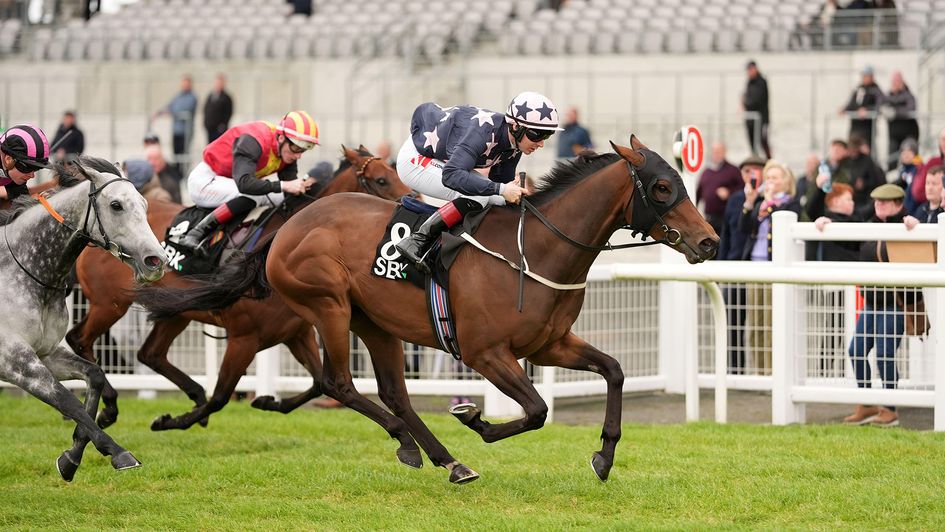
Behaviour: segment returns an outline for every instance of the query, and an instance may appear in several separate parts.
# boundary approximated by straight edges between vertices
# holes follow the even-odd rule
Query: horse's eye
[[[386,179],[384,178],[379,178],[375,181],[381,186],[387,186],[388,183]]]
[[[110,201],[110,206],[113,211],[123,211],[123,207],[119,201],[115,200],[111,202]]]

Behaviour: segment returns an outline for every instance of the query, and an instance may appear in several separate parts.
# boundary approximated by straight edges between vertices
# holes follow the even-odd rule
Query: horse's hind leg
[[[408,396],[404,379],[404,358],[402,342],[378,327],[364,316],[353,320],[352,327],[370,351],[379,390],[379,397],[391,410],[397,416],[407,424],[411,434],[425,451],[433,464],[450,470],[450,481],[454,483],[467,483],[479,477],[477,473],[455,459],[427,427],[413,409]],[[418,450],[400,449],[397,454],[402,462],[413,467],[421,467],[422,461]]]
[[[153,421],[151,429],[156,431],[172,429],[186,429],[199,422],[206,425],[208,416],[222,409],[228,402],[240,379],[245,373],[260,347],[260,343],[256,333],[234,336],[232,329],[227,329],[228,341],[214,391],[209,401],[194,407],[192,411],[175,418],[166,413]]]
[[[59,347],[42,361],[38,358],[33,350],[25,343],[7,341],[0,345],[0,352],[5,353],[6,363],[0,366],[0,378],[16,385],[54,408],[77,423],[72,451],[80,450],[75,461],[67,450],[57,463],[63,478],[68,481],[72,479],[81,457],[81,451],[90,439],[102,455],[112,456],[112,465],[117,469],[126,469],[139,466],[140,462],[98,427],[90,414],[95,412],[92,404],[88,411],[77,398],[59,382],[57,376],[61,374],[65,378],[84,378],[88,383],[87,400],[92,399],[96,406],[104,381],[104,374],[98,366],[75,355],[63,347]]]
[[[607,479],[614,460],[615,448],[621,436],[622,392],[624,377],[620,364],[612,357],[596,349],[573,334],[570,334],[547,348],[527,358],[536,365],[555,366],[598,373],[604,377],[608,386],[605,416],[601,437],[602,441],[602,450],[593,454],[591,464],[598,477],[603,481]]]
[[[65,339],[74,352],[86,360],[97,364],[94,351],[94,342],[109,330],[128,310],[128,306],[123,300],[110,305],[99,304],[95,301],[90,301],[89,312],[67,334]],[[97,417],[97,422],[101,428],[105,428],[113,424],[118,418],[117,392],[106,379],[102,392],[103,408]]]
[[[321,383],[323,376],[323,370],[318,351],[318,345],[314,330],[311,326],[306,325],[300,334],[286,341],[285,344],[293,355],[313,376],[313,386],[307,390],[295,396],[284,398],[278,400],[271,396],[259,396],[252,402],[251,406],[258,409],[269,411],[275,411],[286,414],[301,406],[307,402],[323,394]]]
[[[207,402],[205,389],[168,360],[167,355],[171,345],[176,337],[180,335],[190,322],[190,320],[179,316],[161,320],[155,322],[151,331],[137,354],[138,360],[169,380],[185,393],[198,407],[203,405]]]
[[[529,379],[516,358],[505,346],[466,357],[467,364],[496,386],[499,390],[522,406],[526,416],[519,419],[497,424],[492,424],[481,419],[481,411],[474,405],[459,405],[450,410],[460,421],[479,434],[483,440],[490,443],[524,432],[541,428],[547,416],[547,406]]]

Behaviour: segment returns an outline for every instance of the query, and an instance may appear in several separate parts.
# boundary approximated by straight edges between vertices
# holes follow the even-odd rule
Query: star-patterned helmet
[[[549,98],[536,92],[526,91],[516,96],[509,105],[505,115],[507,122],[517,124],[531,130],[560,131],[563,129],[558,126],[559,122],[557,109]]]

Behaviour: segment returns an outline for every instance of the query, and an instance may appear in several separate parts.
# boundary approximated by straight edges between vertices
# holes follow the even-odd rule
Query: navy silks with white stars
[[[487,196],[499,194],[499,184],[510,182],[515,179],[515,171],[522,154],[512,146],[509,136],[509,127],[503,114],[471,106],[442,107],[431,102],[419,105],[412,116],[411,135],[419,154],[446,162],[442,174],[443,185],[468,196]],[[490,168],[488,180],[478,172],[473,171],[477,168]],[[546,111],[550,114],[551,108]],[[521,112],[527,113],[530,109]]]

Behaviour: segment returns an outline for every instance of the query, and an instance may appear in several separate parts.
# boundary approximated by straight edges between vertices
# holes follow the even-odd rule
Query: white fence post
[[[934,422],[933,427],[935,431],[945,431],[945,288],[934,288],[924,292],[935,292],[934,303],[930,316],[931,334],[929,341],[933,342],[935,387],[934,412]],[[937,265],[945,270],[945,214],[938,214]]]
[[[209,324],[203,324],[203,332],[206,382],[205,389],[208,394],[212,394],[215,387],[218,374],[219,363],[217,353],[217,341],[216,336],[220,336],[220,328]]]
[[[701,284],[705,289],[711,301],[714,326],[715,344],[714,358],[715,362],[715,422],[720,423],[727,423],[727,375],[728,365],[727,354],[728,350],[727,321],[724,298],[718,284],[714,282],[702,282]]]
[[[277,391],[276,382],[280,372],[281,354],[280,346],[277,345],[266,349],[257,353],[256,359],[256,396],[272,396],[278,398]]]
[[[553,422],[554,414],[556,371],[555,366],[544,366],[542,369],[542,382],[539,391],[548,408],[546,422]]]
[[[772,317],[772,422],[775,426],[793,423],[802,423],[804,419],[804,404],[794,402],[791,396],[797,380],[796,350],[795,346],[796,334],[795,298],[796,288],[789,284],[773,283],[772,288],[771,309]],[[791,266],[796,259],[792,231],[793,227],[797,222],[797,214],[789,211],[779,211],[772,214],[772,261],[775,266]]]
[[[488,417],[509,418],[518,418],[523,416],[524,412],[520,405],[508,397],[491,383],[486,381],[484,397],[483,414]]]

